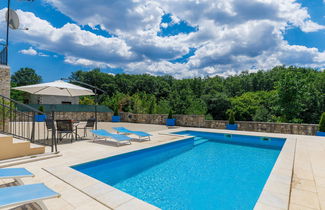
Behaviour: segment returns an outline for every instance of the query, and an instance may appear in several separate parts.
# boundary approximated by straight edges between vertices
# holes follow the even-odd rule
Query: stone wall
[[[290,134],[309,135],[315,135],[318,125],[312,124],[303,124],[281,123],[258,122],[246,121],[237,121],[238,126],[238,130],[249,131],[261,132],[278,133]],[[175,115],[172,117],[176,118],[176,126],[193,127],[198,127],[220,129],[225,129],[228,121],[214,120],[205,120],[205,117],[202,115]],[[125,113],[121,113],[121,120],[124,122],[138,123],[159,124],[165,124],[168,115],[152,114],[139,114]]]
[[[288,134],[311,135],[315,135],[318,125],[312,124],[303,124],[281,123],[258,122],[246,121],[237,121],[238,126],[238,130],[259,132],[280,133]],[[176,126],[191,127],[211,128],[215,129],[225,129],[228,121],[214,120],[205,120],[205,117],[202,115],[173,115],[176,119]],[[168,115],[158,114],[142,114],[124,113],[120,113],[122,123],[123,122],[135,123],[152,124],[157,124],[164,125],[166,121]],[[80,121],[84,121],[95,116],[95,112],[55,112],[55,120],[62,119],[70,119]],[[107,122],[111,122],[113,113],[111,112],[98,112],[98,121]],[[46,113],[50,116],[51,116],[51,113]]]
[[[318,128],[318,125],[314,124],[303,124],[283,123],[278,123],[258,122],[238,122],[240,131],[241,130],[252,131],[262,132],[281,133],[289,134],[310,135],[315,135],[316,132]]]
[[[55,112],[55,120],[65,120],[69,119],[77,121],[87,121],[87,119],[93,118],[95,117],[95,113],[93,112]],[[112,121],[112,117],[113,113],[111,112],[98,112],[97,115],[98,121],[102,121],[107,122]],[[17,115],[15,119],[17,121],[23,121],[28,120],[25,118],[19,119]],[[33,114],[32,112],[23,112],[26,114],[30,116],[34,115]],[[52,113],[47,113],[46,112],[47,116],[52,116]]]
[[[95,117],[95,113],[93,112],[56,112],[55,115],[55,120],[61,120],[70,119],[78,121],[87,121],[87,119],[93,118]],[[108,121],[112,121],[112,117],[113,113],[111,112],[99,112],[98,111],[97,116],[98,121],[103,121],[107,122]],[[51,114],[48,115],[51,116]]]
[[[5,65],[0,65],[0,95],[3,95],[7,97],[10,97],[10,67]],[[9,121],[8,117],[5,117],[5,119],[3,119],[3,110],[1,108],[0,113],[0,131],[4,131],[7,132],[9,128]],[[5,123],[3,123],[3,120],[5,120]],[[6,111],[4,112],[5,114],[6,112]],[[2,101],[1,102],[2,104]]]
[[[7,97],[10,97],[10,66],[0,65],[0,95],[3,95]]]

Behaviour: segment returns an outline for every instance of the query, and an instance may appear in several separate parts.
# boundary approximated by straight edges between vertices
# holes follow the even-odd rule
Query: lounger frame
[[[151,134],[150,134],[147,136],[141,136],[136,133],[137,132],[139,131],[126,132],[122,132],[117,129],[113,127],[114,130],[116,130],[117,134],[128,135],[126,136],[131,135],[133,135],[131,134],[138,136],[138,138],[132,138],[135,140],[141,141],[145,140],[149,141],[151,140],[150,138]]]
[[[119,146],[120,146],[120,143],[124,142],[128,142],[129,146],[131,143],[131,139],[127,140],[119,141],[111,137],[105,136],[100,135],[96,134],[93,133],[93,142],[100,140],[100,139],[104,139],[105,141],[109,140],[113,142],[116,142],[116,145]]]
[[[117,134],[126,135],[128,136],[133,134],[134,135],[138,136],[138,138],[132,138],[132,139],[140,141],[147,140],[148,141],[152,140],[150,138],[150,136],[140,136],[134,133],[120,132],[117,131]]]

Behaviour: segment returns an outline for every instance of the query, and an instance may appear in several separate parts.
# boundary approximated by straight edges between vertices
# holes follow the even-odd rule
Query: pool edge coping
[[[153,205],[138,198],[124,192],[112,186],[102,182],[94,178],[76,170],[70,167],[77,165],[87,163],[83,161],[79,163],[71,164],[65,166],[51,167],[47,167],[41,168],[45,171],[49,173],[64,182],[95,200],[110,209],[124,209],[125,206],[132,205],[133,209],[137,207],[140,209],[152,209],[156,210],[161,209]],[[188,136],[179,136],[180,138],[171,140],[167,142],[160,142],[154,145],[149,145],[146,147],[140,148],[134,148],[128,151],[117,152],[104,158],[108,158],[114,156],[143,150],[158,146],[193,138]],[[99,160],[98,158],[94,160],[89,160],[88,162]],[[102,192],[99,195],[98,191]]]
[[[285,138],[286,140],[277,159],[254,208],[258,210],[267,208],[278,209],[288,209],[290,198],[291,183],[293,174],[294,158],[297,139],[293,135],[287,134],[260,133],[254,132],[244,132],[246,133],[223,130],[207,129],[203,132],[236,134],[250,136],[272,137],[279,138]],[[82,162],[65,166],[41,168],[44,170],[100,203],[111,209],[119,209],[131,205],[132,208],[139,207],[142,209],[161,209],[140,199],[119,190],[96,179],[71,168],[71,166],[81,164],[87,162],[83,161]],[[185,127],[181,128],[173,129],[173,131],[167,130],[156,133],[162,135],[167,135],[180,137],[180,138],[170,140],[166,142],[161,142],[141,148],[134,148],[127,151],[117,152],[106,157],[105,158],[141,150],[191,138],[193,137],[191,136],[182,135],[170,133],[189,130],[199,131],[202,129],[188,128]],[[88,162],[94,161],[99,159],[89,160]],[[100,190],[100,194],[97,192]]]
[[[224,130],[214,130],[202,131],[202,132],[206,132],[222,134],[231,134],[251,136],[281,138],[285,138],[285,143],[282,148],[269,176],[265,183],[265,184],[254,207],[254,210],[277,209],[289,209],[291,189],[291,187],[293,176],[293,172],[297,138],[292,135],[288,134],[266,133],[244,131],[245,133],[244,135],[242,131]],[[186,131],[201,131],[201,129],[195,129],[189,128],[185,128],[176,129],[173,131],[164,131],[158,133],[161,135],[180,136],[184,136],[186,135],[175,134],[175,132]]]
[[[258,200],[255,205],[254,210],[270,209],[289,209],[291,189],[291,183],[292,185],[294,163],[297,138],[292,137],[288,137],[282,149],[268,178],[260,195]]]

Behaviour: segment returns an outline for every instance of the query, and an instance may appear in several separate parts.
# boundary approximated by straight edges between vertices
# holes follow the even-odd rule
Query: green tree
[[[222,93],[218,93],[211,95],[207,95],[203,96],[204,100],[207,105],[207,113],[208,113],[212,116],[214,120],[223,120],[227,118],[227,116],[226,112],[230,107],[231,104],[230,103],[229,99],[226,94]]]
[[[195,98],[194,98],[189,101],[189,106],[186,108],[185,113],[185,114],[189,115],[193,114],[198,115],[205,115],[207,112],[207,108],[205,102],[203,100]]]
[[[153,96],[152,95],[150,102],[149,103],[148,114],[155,114],[156,112],[157,107],[156,102],[156,98]]]
[[[11,81],[15,87],[18,86],[23,86],[28,85],[37,84],[42,82],[42,78],[41,76],[37,74],[35,70],[31,68],[21,68],[21,69],[14,73],[11,77]]]
[[[219,76],[200,78],[180,79],[176,79],[169,75],[161,76],[145,75],[131,75],[125,74],[111,75],[96,69],[89,71],[77,71],[71,74],[71,78],[102,88],[108,92],[108,96],[100,97],[100,103],[112,108],[118,103],[120,111],[126,111],[140,113],[158,113],[167,114],[170,109],[176,114],[205,114],[216,119],[227,120],[226,110],[231,109],[235,110],[236,120],[272,121],[281,122],[295,122],[318,123],[320,113],[325,112],[325,72],[308,68],[278,66],[268,71],[261,70],[254,73],[250,73],[246,71],[239,74],[225,78]]]
[[[131,97],[132,105],[132,112],[137,114],[141,114],[145,113],[145,107],[143,106],[143,102],[141,97],[140,94],[135,94]]]
[[[168,114],[168,113],[170,109],[170,105],[168,100],[162,99],[164,100],[160,100],[157,105],[157,113],[160,114]]]
[[[278,97],[277,100],[277,105],[283,121],[288,122],[302,122],[304,117],[304,113],[309,110],[308,106],[314,111],[316,110],[310,106],[312,106],[318,103],[317,95],[319,95],[315,90],[312,79],[313,78],[314,70],[294,67],[289,67],[284,73],[283,77],[276,83],[276,88]],[[318,107],[318,105],[315,106]]]
[[[41,76],[37,74],[35,70],[30,68],[21,68],[11,76],[11,87],[15,87],[29,85],[37,84],[42,82],[42,78]],[[29,94],[24,92],[15,90],[11,90],[11,98],[17,101],[24,102],[24,100],[28,98]]]
[[[93,97],[85,96],[81,97],[80,96],[79,104],[86,105],[95,105],[95,101]]]
[[[255,92],[247,92],[243,94],[240,96],[234,97],[230,99],[232,108],[236,114],[236,118],[239,120],[244,121],[251,121],[255,117],[256,120],[261,121],[270,121],[271,118],[273,113],[272,107],[276,96],[276,92],[274,91],[259,91]]]

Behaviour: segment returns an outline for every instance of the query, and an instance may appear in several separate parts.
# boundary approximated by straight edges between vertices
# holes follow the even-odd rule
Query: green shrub
[[[319,124],[319,131],[324,132],[325,132],[325,111],[321,116],[321,118]]]
[[[86,105],[95,105],[96,104],[94,98],[93,98],[89,96],[84,96],[80,98],[79,104]]]
[[[114,116],[119,116],[119,114],[118,105],[116,105],[114,109]]]
[[[233,110],[229,110],[228,112],[229,118],[229,124],[235,124],[235,116]]]
[[[44,106],[42,105],[40,105],[38,109],[40,112],[43,112],[41,113],[37,113],[40,115],[42,115],[44,112]]]
[[[205,120],[214,120],[212,115],[211,114],[207,114],[206,116],[205,114]]]
[[[168,115],[168,119],[172,119],[173,118],[172,114],[172,110],[170,110]]]

